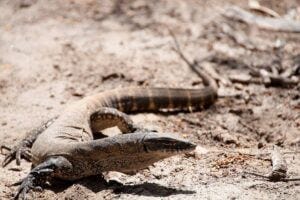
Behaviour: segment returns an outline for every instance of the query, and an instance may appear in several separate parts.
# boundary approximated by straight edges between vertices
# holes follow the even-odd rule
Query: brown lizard
[[[32,189],[39,187],[51,178],[56,178],[66,180],[74,180],[89,176],[103,173],[109,171],[116,171],[127,173],[145,168],[157,161],[177,154],[191,151],[195,149],[196,145],[187,141],[165,134],[159,134],[152,131],[140,129],[135,126],[129,116],[124,113],[137,112],[144,112],[159,111],[162,109],[182,111],[191,109],[195,110],[199,110],[207,107],[214,103],[217,98],[217,93],[211,78],[203,75],[204,83],[208,83],[208,86],[202,89],[142,88],[125,88],[117,89],[86,97],[69,105],[62,114],[58,117],[49,121],[33,131],[7,154],[3,162],[3,167],[15,159],[19,165],[21,157],[32,161],[32,169],[28,176],[19,182],[20,186],[14,199],[26,199],[26,193]],[[109,137],[98,139],[94,139],[98,132],[106,128],[116,126],[125,134]]]

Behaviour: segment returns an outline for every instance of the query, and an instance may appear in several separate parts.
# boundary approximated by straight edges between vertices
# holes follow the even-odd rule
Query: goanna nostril
[[[193,143],[189,143],[189,147],[193,149],[194,149],[198,146],[197,145]]]

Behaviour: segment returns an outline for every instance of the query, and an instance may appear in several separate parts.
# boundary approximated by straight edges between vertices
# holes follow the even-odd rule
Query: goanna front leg
[[[26,195],[30,190],[35,189],[41,189],[44,184],[50,179],[52,178],[54,174],[63,174],[72,171],[72,164],[65,158],[61,156],[57,156],[59,157],[52,157],[48,159],[31,170],[29,174],[23,179],[17,183],[13,184],[13,186],[20,185],[16,194],[14,198],[16,200],[20,199],[24,200],[26,199]]]
[[[58,117],[54,117],[35,129],[27,133],[25,138],[18,143],[18,144],[11,148],[5,145],[0,146],[2,152],[3,148],[4,149],[8,150],[10,152],[5,155],[5,159],[2,163],[2,167],[4,167],[14,160],[15,158],[17,166],[18,165],[20,165],[21,159],[22,158],[23,158],[28,161],[32,160],[31,159],[31,150],[30,150],[33,144],[39,135],[49,127]]]
[[[104,107],[103,107],[91,115],[90,119],[91,121],[91,125],[93,133],[98,132],[107,128],[117,126],[123,134],[136,132],[137,131],[143,132],[150,131],[137,126],[136,126],[130,117],[130,116],[114,108]]]

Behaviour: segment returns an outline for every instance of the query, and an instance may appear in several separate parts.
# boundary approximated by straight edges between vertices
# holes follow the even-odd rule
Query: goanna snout
[[[196,145],[188,141],[178,138],[168,135],[161,135],[153,133],[145,136],[143,140],[144,150],[147,152],[154,152],[152,151],[163,152],[171,153],[173,154],[189,152],[195,149]]]

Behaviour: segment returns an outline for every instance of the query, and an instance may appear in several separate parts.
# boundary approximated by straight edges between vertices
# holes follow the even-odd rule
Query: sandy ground
[[[213,56],[202,64],[212,66],[224,78],[233,75],[249,74],[251,68],[268,70],[273,67],[283,70],[292,66],[300,65],[300,34],[282,33],[263,30],[224,18],[220,13],[224,7],[235,4],[247,8],[247,1],[207,1],[201,0],[173,1],[159,0],[155,1],[133,0],[106,1],[82,0],[26,0],[20,1],[0,0],[0,124],[1,130],[0,143],[12,146],[25,136],[26,132],[37,126],[42,122],[60,113],[67,104],[88,95],[118,87],[132,86],[195,87],[202,87],[202,82],[185,64],[172,49],[174,45],[169,29],[176,35],[188,59],[199,59],[212,54]],[[106,179],[119,181],[123,185],[107,187],[96,177],[91,177],[69,184],[59,183],[40,192],[34,192],[29,195],[36,199],[300,199],[300,182],[271,182],[251,176],[243,175],[243,170],[266,174],[271,170],[270,160],[245,153],[255,154],[269,151],[274,144],[281,146],[284,151],[299,151],[300,139],[300,84],[289,88],[267,87],[261,84],[221,84],[220,93],[227,95],[240,94],[240,98],[228,97],[219,99],[214,106],[201,112],[183,113],[172,115],[148,114],[137,114],[132,116],[136,123],[162,131],[173,132],[199,145],[195,154],[176,156],[157,163],[133,176],[112,172],[106,175]],[[9,185],[19,180],[30,171],[30,163],[23,161],[21,167],[17,167],[15,163],[0,169],[0,199],[11,199],[17,188]],[[278,1],[264,0],[263,3],[283,15],[294,9],[299,19],[300,2],[295,0]],[[230,25],[233,29],[246,34],[253,43],[254,49],[240,44],[223,32],[224,25]],[[285,154],[288,164],[290,177],[300,177],[300,157],[298,153]],[[0,155],[0,162],[5,158]]]

